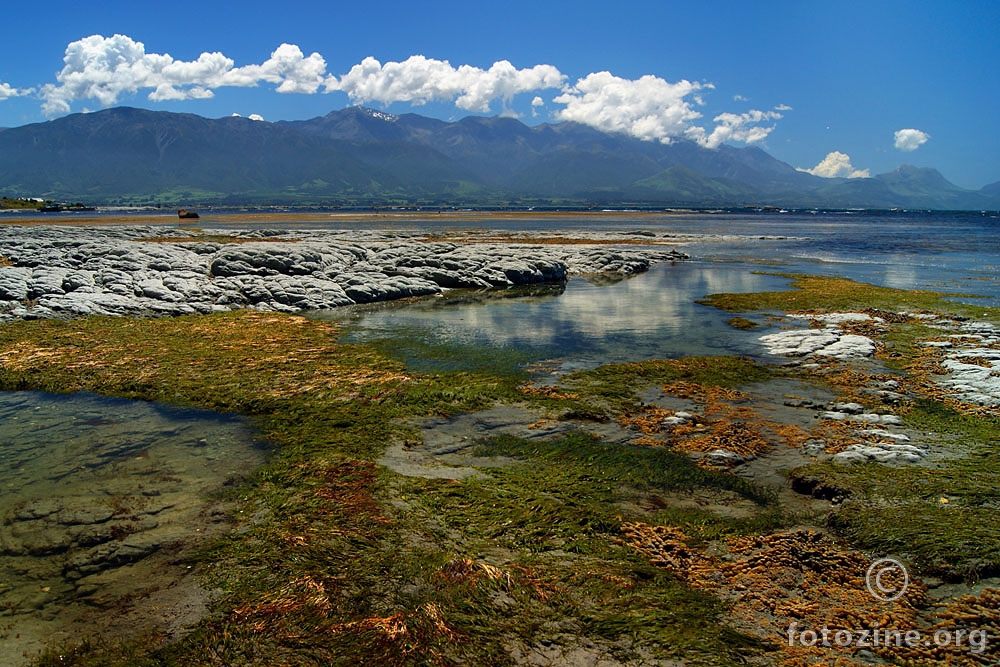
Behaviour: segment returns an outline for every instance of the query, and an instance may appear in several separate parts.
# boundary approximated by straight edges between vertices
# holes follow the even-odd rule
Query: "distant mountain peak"
[[[926,187],[954,189],[959,189],[955,185],[950,183],[937,169],[918,167],[904,163],[891,172],[875,177],[887,182],[915,184],[919,183]]]
[[[936,169],[930,168],[923,168],[908,164],[901,164],[892,172],[897,174],[910,176],[911,175],[926,174],[939,173]]]
[[[359,106],[355,108],[360,112],[370,117],[387,122],[397,122],[399,118],[398,116],[391,114],[367,107]]]

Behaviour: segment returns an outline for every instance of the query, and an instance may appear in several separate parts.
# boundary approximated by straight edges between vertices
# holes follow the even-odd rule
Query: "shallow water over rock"
[[[124,596],[142,595],[146,590],[175,585],[187,568],[171,561],[225,519],[218,509],[213,517],[209,497],[262,463],[265,455],[244,418],[82,394],[62,396],[31,392],[0,392],[0,627],[0,665],[21,665],[45,643],[70,638],[69,625],[101,626]],[[89,613],[95,617],[92,625],[83,622]]]
[[[727,354],[760,354],[759,333],[738,330],[726,324],[732,314],[695,303],[697,299],[714,292],[744,292],[787,288],[788,279],[748,272],[744,266],[711,263],[685,262],[654,265],[648,272],[629,278],[571,278],[563,289],[514,293],[518,298],[504,298],[496,293],[464,294],[406,304],[388,304],[311,313],[311,317],[353,322],[346,340],[387,343],[387,347],[417,371],[477,369],[495,372],[543,361],[546,371],[558,374],[608,363],[688,356]]]

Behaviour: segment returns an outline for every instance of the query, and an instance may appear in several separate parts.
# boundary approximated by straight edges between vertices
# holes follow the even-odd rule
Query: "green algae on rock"
[[[769,292],[711,294],[697,301],[702,304],[733,312],[775,311],[790,312],[846,312],[885,309],[896,313],[907,312],[938,312],[1000,321],[1000,309],[959,303],[951,300],[958,298],[975,299],[975,294],[955,294],[925,290],[908,290],[877,286],[854,281],[847,278],[780,273],[767,274],[790,279],[790,290]]]
[[[731,665],[759,642],[729,628],[716,601],[649,567],[617,541],[619,482],[637,489],[623,493],[661,496],[677,485],[718,488],[717,493],[749,498],[760,514],[733,520],[682,507],[665,508],[662,515],[690,526],[712,525],[705,535],[762,530],[785,523],[764,491],[745,481],[701,469],[681,455],[639,448],[624,450],[575,435],[525,448],[515,441],[486,444],[489,456],[518,457],[524,463],[461,481],[404,478],[375,464],[389,442],[413,436],[412,418],[467,413],[502,402],[533,405],[542,410],[575,404],[556,396],[534,395],[519,389],[526,376],[458,372],[419,374],[368,345],[340,343],[341,325],[311,321],[298,316],[243,312],[151,320],[112,318],[7,323],[0,331],[0,388],[71,392],[82,390],[246,414],[277,451],[249,484],[229,489],[240,528],[217,542],[200,561],[208,586],[220,592],[211,613],[176,643],[160,646],[158,639],[85,641],[47,654],[37,664],[78,664],[271,664],[308,660],[324,663],[458,661],[505,664],[546,646],[565,644],[558,653],[621,660],[696,657],[701,664]],[[595,386],[593,396],[613,395],[614,374],[638,382],[685,376],[736,380],[749,372],[745,362],[711,364],[667,362],[624,369],[580,381]],[[625,479],[642,469],[630,457],[638,457],[678,482]],[[594,477],[596,460],[605,460],[601,475]]]
[[[789,274],[793,289],[781,292],[709,295],[701,302],[731,311],[779,311],[823,318],[819,313],[866,313],[878,326],[841,316],[838,326],[845,331],[862,331],[874,340],[874,358],[866,361],[860,371],[845,361],[818,358],[800,369],[790,366],[783,370],[820,382],[831,382],[846,399],[863,401],[868,412],[894,410],[902,419],[900,423],[921,435],[924,443],[939,453],[932,462],[915,466],[887,467],[874,463],[857,465],[815,464],[791,472],[792,478],[806,489],[834,490],[843,500],[830,517],[830,525],[856,545],[876,553],[905,554],[921,573],[973,579],[1000,573],[1000,526],[993,515],[1000,497],[993,482],[1000,471],[994,443],[1000,441],[1000,413],[988,403],[969,403],[970,389],[962,394],[941,383],[948,369],[940,363],[961,340],[974,337],[988,354],[1000,314],[998,309],[951,301],[957,295],[921,290],[903,290],[864,284],[841,278]],[[886,381],[896,390],[884,391]],[[957,356],[956,363],[970,357]],[[987,367],[979,375],[990,375]]]

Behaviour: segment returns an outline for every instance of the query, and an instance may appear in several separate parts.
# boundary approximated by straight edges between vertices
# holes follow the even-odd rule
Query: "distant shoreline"
[[[238,222],[256,223],[294,220],[300,222],[329,222],[333,221],[352,222],[398,220],[408,221],[423,220],[474,220],[505,219],[509,220],[545,218],[558,219],[589,217],[598,218],[661,218],[685,215],[704,215],[710,212],[686,210],[666,211],[621,210],[553,211],[334,211],[319,212],[311,211],[253,212],[213,212],[209,209],[201,212],[201,218],[195,221],[178,219],[176,212],[123,214],[110,213],[93,215],[24,213],[19,212],[0,215],[0,224],[33,225],[64,225],[71,226],[94,225],[139,225],[160,224],[202,226],[215,222],[233,223]]]

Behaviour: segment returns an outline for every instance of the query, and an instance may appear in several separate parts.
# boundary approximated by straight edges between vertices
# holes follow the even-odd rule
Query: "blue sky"
[[[60,1],[6,5],[0,52],[0,126],[11,127],[119,104],[211,116],[258,115],[267,121],[310,118],[357,103],[400,114],[411,111],[450,120],[471,114],[516,116],[528,124],[573,120],[655,141],[693,139],[707,146],[754,144],[792,165],[824,175],[876,175],[905,163],[936,168],[961,187],[976,188],[1000,180],[1000,3],[994,1],[825,1],[569,2],[312,2],[122,2],[82,3]]]

